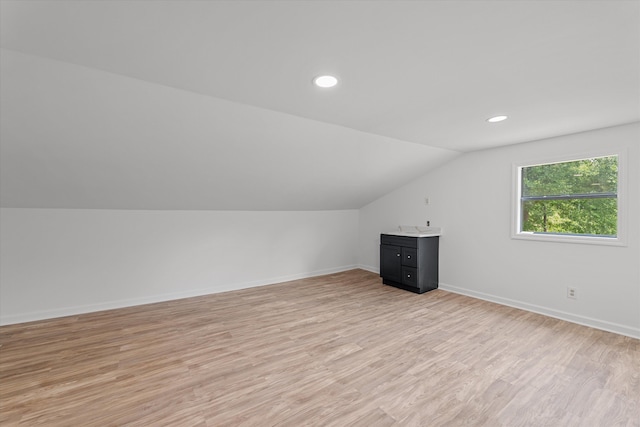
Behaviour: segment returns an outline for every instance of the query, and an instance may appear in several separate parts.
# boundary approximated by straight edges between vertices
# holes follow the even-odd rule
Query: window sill
[[[512,233],[512,239],[527,240],[561,243],[585,244],[607,246],[617,246],[622,247],[627,246],[626,242],[618,236],[619,237],[605,237],[589,236],[573,235],[553,234],[526,232]]]

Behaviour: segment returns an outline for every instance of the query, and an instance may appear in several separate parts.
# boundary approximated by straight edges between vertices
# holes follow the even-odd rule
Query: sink
[[[420,237],[431,237],[438,236],[442,235],[442,231],[441,227],[421,226],[405,226],[403,225],[398,227],[398,230],[386,233],[387,234],[399,236]]]

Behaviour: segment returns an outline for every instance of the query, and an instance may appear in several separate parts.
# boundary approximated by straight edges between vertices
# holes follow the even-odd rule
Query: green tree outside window
[[[604,236],[609,237],[617,237],[617,217],[618,155],[565,162],[523,167],[521,173],[521,227],[523,232]]]

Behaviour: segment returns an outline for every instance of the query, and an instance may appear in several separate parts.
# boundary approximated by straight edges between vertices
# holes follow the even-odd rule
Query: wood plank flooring
[[[491,303],[438,290],[419,295],[382,285],[379,276],[360,270],[220,294],[10,326],[0,327],[0,426],[496,426],[640,426],[640,341]]]

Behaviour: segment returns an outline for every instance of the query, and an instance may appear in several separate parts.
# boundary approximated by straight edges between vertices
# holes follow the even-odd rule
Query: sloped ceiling
[[[633,1],[318,1],[59,1],[1,0],[1,201],[3,207],[45,207],[142,209],[314,210],[358,208],[464,152],[621,124],[640,120],[640,3]],[[340,86],[326,91],[311,86],[312,77],[327,72],[339,76]],[[510,120],[492,125],[484,120],[495,114],[509,114]]]

